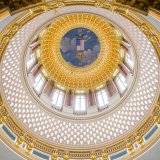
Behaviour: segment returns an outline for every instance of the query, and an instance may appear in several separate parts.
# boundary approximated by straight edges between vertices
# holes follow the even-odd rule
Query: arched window
[[[75,95],[74,107],[74,111],[81,111],[79,112],[83,111],[82,112],[86,111],[86,96],[84,95]]]
[[[35,61],[36,60],[35,55],[35,53],[31,54],[30,60],[27,62],[27,69],[29,69]]]
[[[96,94],[98,102],[98,107],[101,108],[107,105],[108,105],[109,102],[108,101],[109,98],[105,89],[101,89],[103,90],[99,90]]]
[[[131,59],[130,60],[130,55],[126,53],[125,57],[125,61],[131,68],[132,70],[134,66],[134,65]]]
[[[118,88],[122,94],[127,88],[127,84],[125,82],[125,77],[120,73],[119,73],[115,80],[116,84],[118,87]]]
[[[58,89],[55,89],[55,91],[52,97],[52,101],[53,99],[52,104],[54,105],[58,107],[58,108],[62,108],[64,97],[64,92]]]
[[[35,80],[35,84],[33,85],[36,92],[39,93],[40,93],[41,90],[45,82],[45,80],[44,76],[40,73],[36,78]]]

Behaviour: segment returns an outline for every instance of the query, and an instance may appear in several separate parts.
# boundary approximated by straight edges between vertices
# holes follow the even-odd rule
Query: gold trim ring
[[[118,39],[111,26],[105,21],[93,15],[89,15],[81,14],[76,15],[68,15],[60,18],[54,22],[49,28],[44,37],[42,41],[41,52],[41,61],[46,71],[51,79],[56,82],[61,84],[62,86],[71,88],[72,89],[85,89],[92,88],[96,86],[100,85],[109,79],[109,77],[113,74],[117,67],[119,62],[120,44]],[[96,61],[94,61],[91,65],[83,67],[74,67],[68,64],[63,58],[60,52],[60,44],[61,40],[66,33],[70,30],[79,27],[81,27],[89,29],[95,33],[98,37],[100,41],[101,48],[100,53]]]

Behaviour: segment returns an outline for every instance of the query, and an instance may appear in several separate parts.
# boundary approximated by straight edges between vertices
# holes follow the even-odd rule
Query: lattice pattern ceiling
[[[131,97],[127,101],[125,105],[125,103],[111,114],[89,122],[71,121],[55,117],[47,113],[36,104],[28,92],[23,82],[21,66],[21,61],[23,56],[25,44],[34,32],[43,24],[53,17],[55,11],[51,11],[35,18],[25,25],[14,37],[7,47],[2,60],[2,87],[5,98],[10,110],[16,118],[25,128],[36,136],[38,136],[53,144],[65,145],[71,148],[74,146],[84,148],[93,145],[97,146],[103,143],[106,144],[113,140],[125,135],[125,133],[135,128],[138,123],[142,121],[150,110],[157,98],[156,96],[158,92],[159,80],[158,76],[159,70],[159,64],[157,55],[151,43],[143,33],[131,22],[120,15],[101,8],[97,9],[91,6],[71,6],[58,11],[62,14],[69,12],[90,12],[98,14],[110,19],[122,28],[130,38],[136,46],[137,52],[139,59],[139,70],[140,68],[139,80]]]

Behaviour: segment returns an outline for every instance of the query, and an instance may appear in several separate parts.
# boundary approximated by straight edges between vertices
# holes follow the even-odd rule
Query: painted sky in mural
[[[76,28],[67,32],[63,37],[61,41],[60,48],[61,54],[64,59],[70,64],[74,66],[81,67],[88,65],[89,65],[94,62],[97,58],[100,52],[100,42],[98,38],[95,33],[90,30],[86,28]]]

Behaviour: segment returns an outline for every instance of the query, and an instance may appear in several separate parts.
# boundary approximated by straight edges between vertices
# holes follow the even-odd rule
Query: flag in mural
[[[86,57],[84,54],[84,40],[83,36],[85,36],[85,34],[77,34],[75,35],[79,38],[76,39],[76,47],[77,55],[73,58],[77,58],[81,61],[83,58],[87,58]]]
[[[97,58],[100,52],[100,42],[96,34],[92,31],[86,28],[73,28],[64,35],[62,39],[60,44],[60,48],[61,54],[65,61],[70,65],[77,67],[81,67],[89,65],[93,63]]]
[[[76,50],[79,51],[84,51],[84,40],[77,39],[76,42]]]

